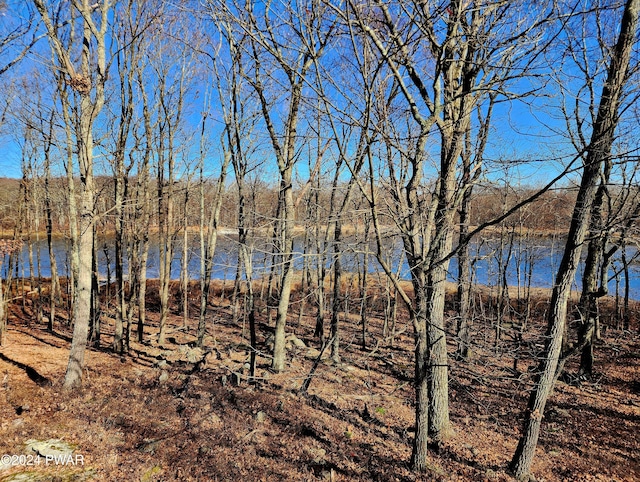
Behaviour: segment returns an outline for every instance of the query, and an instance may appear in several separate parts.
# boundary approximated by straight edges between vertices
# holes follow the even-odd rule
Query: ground
[[[216,297],[204,352],[194,348],[196,318],[185,323],[179,313],[171,315],[168,341],[162,348],[154,342],[158,314],[151,311],[146,343],[131,343],[131,353],[122,357],[109,351],[111,323],[105,318],[101,348],[88,350],[83,389],[69,393],[61,387],[68,356],[70,329],[62,320],[51,334],[29,316],[30,308],[13,307],[5,346],[0,348],[1,397],[0,406],[0,454],[32,456],[13,459],[17,465],[0,469],[0,480],[200,481],[251,480],[403,481],[426,480],[458,481],[511,480],[506,468],[516,446],[532,377],[526,371],[532,360],[521,359],[516,371],[507,339],[497,351],[479,342],[470,362],[451,361],[451,416],[454,432],[439,453],[430,455],[431,468],[426,474],[414,475],[408,467],[413,434],[412,345],[411,327],[400,318],[394,343],[381,339],[381,319],[371,311],[367,349],[360,348],[359,316],[349,315],[343,319],[342,363],[336,366],[327,359],[320,363],[306,396],[298,392],[318,354],[318,342],[313,337],[314,313],[307,307],[308,317],[292,316],[288,330],[308,347],[296,346],[292,338],[286,372],[278,374],[269,371],[267,318],[261,312],[257,384],[247,384],[245,365],[249,358],[247,327],[242,319],[234,321],[228,300]],[[635,332],[609,329],[598,344],[596,375],[592,380],[569,384],[559,381],[547,408],[533,468],[537,481],[638,481],[640,475],[640,339]],[[82,457],[58,463],[37,458],[26,447],[27,440],[61,439]],[[474,336],[492,346],[491,335],[477,330]]]

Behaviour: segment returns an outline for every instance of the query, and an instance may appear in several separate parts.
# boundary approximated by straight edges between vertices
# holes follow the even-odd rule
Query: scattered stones
[[[487,469],[485,473],[485,477],[490,480],[494,480],[498,478],[498,474],[493,470],[491,469]]]
[[[74,450],[73,446],[59,439],[40,440],[30,439],[25,442],[27,451],[31,450],[32,451],[43,457],[63,457],[72,455]]]
[[[178,348],[178,352],[183,356],[181,357],[186,359],[189,363],[196,363],[200,362],[204,358],[205,354],[203,349],[198,347],[193,348],[187,345],[180,345]]]
[[[221,418],[215,413],[211,412],[204,418],[203,423],[204,427],[202,428],[206,428],[215,429],[220,428],[223,426],[223,422]]]
[[[305,355],[306,358],[311,359],[317,359],[320,355],[320,351],[316,349],[312,348],[308,349]]]
[[[289,334],[285,336],[285,350],[291,350],[294,348],[304,349],[307,348],[306,344],[294,334]],[[265,340],[265,345],[269,350],[273,350],[275,341],[274,334],[269,334]]]
[[[138,449],[142,452],[147,453],[154,454],[159,445],[161,441],[162,440],[150,439],[144,439],[142,443],[138,446]]]
[[[294,334],[293,334],[286,336],[286,341],[290,343],[292,345],[298,348],[307,348],[306,344],[301,340]]]
[[[306,450],[308,456],[314,464],[325,464],[326,452],[325,448],[308,447]]]
[[[165,368],[168,366],[168,362],[165,360],[163,359],[156,361],[155,366],[158,368]]]
[[[553,407],[549,412],[550,415],[555,416],[562,418],[571,418],[571,414],[566,410],[558,407]]]

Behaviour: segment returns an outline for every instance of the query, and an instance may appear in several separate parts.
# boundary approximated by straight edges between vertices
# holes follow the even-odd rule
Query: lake
[[[516,239],[512,247],[496,238],[473,241],[470,248],[474,266],[473,275],[475,283],[490,286],[498,285],[504,274],[510,286],[525,286],[529,283],[534,287],[551,288],[564,246],[564,240],[547,238],[520,242]],[[234,279],[238,253],[237,238],[231,235],[220,235],[214,259],[213,279]],[[265,240],[254,241],[253,254],[254,278],[268,273],[271,267],[270,244]],[[101,281],[107,281],[107,258],[111,267],[111,277],[115,276],[113,239],[99,239],[99,270]],[[365,255],[363,246],[346,246],[343,252],[343,270],[348,271],[362,270]],[[40,275],[50,277],[50,265],[46,240],[33,244],[34,274],[38,255],[40,259]],[[68,244],[65,240],[55,240],[54,247],[59,275],[65,276],[69,267]],[[188,252],[188,270],[190,278],[199,279],[200,262],[199,241],[193,237]],[[402,278],[409,279],[408,265],[401,255],[401,245],[389,244],[386,255],[394,270],[398,269],[399,259],[403,260],[399,271]],[[148,278],[159,277],[159,256],[158,245],[152,241],[148,261]],[[634,263],[630,268],[630,295],[632,299],[640,299],[640,273],[638,264]],[[171,274],[172,278],[178,279],[180,275],[182,251],[180,240],[174,250]],[[22,250],[16,275],[23,277],[30,276],[27,246]],[[616,253],[610,271],[609,293],[615,296],[615,278],[614,269],[620,269],[620,253]],[[296,270],[302,269],[305,257],[302,251],[301,240],[297,239],[293,263]],[[374,273],[383,271],[372,253],[376,249],[372,245],[369,249],[369,271]],[[457,260],[453,257],[449,269],[449,280],[454,281],[457,274]],[[2,274],[6,279],[9,259],[5,259],[2,265]],[[619,273],[620,295],[623,295],[624,274]],[[628,248],[627,259],[631,259],[638,252],[633,248]],[[317,256],[307,255],[308,262],[317,264]],[[580,289],[580,271],[575,282],[575,289]],[[499,267],[508,261],[506,273],[502,273]],[[331,266],[332,260],[330,255],[326,265]],[[125,273],[128,266],[125,260]]]

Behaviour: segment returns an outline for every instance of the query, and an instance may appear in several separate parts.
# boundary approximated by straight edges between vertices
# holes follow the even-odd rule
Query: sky
[[[500,104],[495,108],[494,119],[486,152],[487,166],[491,166],[487,174],[487,181],[498,180],[502,177],[509,177],[512,183],[520,185],[542,185],[560,172],[567,161],[575,155],[575,149],[567,142],[566,126],[561,117],[558,106],[561,99],[558,85],[554,87],[552,71],[542,68],[537,81],[541,90],[525,100],[516,100]],[[19,143],[21,132],[11,122],[5,122],[5,128],[0,130],[0,176],[21,177],[21,149]],[[42,65],[47,57],[47,46],[44,38],[36,46],[33,53],[27,56],[21,64],[0,78],[0,84],[4,84],[4,95],[0,92],[0,108],[7,100],[7,85],[24,75],[30,75],[30,68]],[[200,147],[196,139],[200,123],[203,93],[208,87],[203,84],[212,79],[201,80],[202,85],[194,85],[187,100],[195,102],[187,114],[186,129],[190,133],[193,144],[187,155],[192,158]],[[209,164],[207,172],[215,177],[220,160],[220,149],[215,146],[219,133],[214,126],[219,123],[220,113],[214,108],[208,123],[212,128],[210,138],[212,146],[209,152]],[[14,22],[7,22],[9,10],[0,10],[0,21],[4,22],[0,33],[4,33]],[[303,181],[308,175],[307,162],[300,162],[297,169],[298,176]],[[506,172],[495,167],[501,163],[518,160],[517,166]],[[8,3],[13,12],[22,12],[26,3],[9,0]],[[0,50],[0,67],[16,51]],[[569,84],[562,86],[569,91],[576,90],[581,79],[574,77],[575,89]],[[512,87],[514,91],[531,89],[531,85],[516,85]],[[569,36],[559,39],[563,45],[569,45]],[[587,33],[583,40],[587,44],[591,44],[592,40]],[[275,172],[267,170],[267,177],[271,176],[275,179]],[[268,144],[267,138],[263,135],[261,142]],[[262,152],[268,152],[270,146],[266,145]],[[568,73],[573,67],[565,65]]]

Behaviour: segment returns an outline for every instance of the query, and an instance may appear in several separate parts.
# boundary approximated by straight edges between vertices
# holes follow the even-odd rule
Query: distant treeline
[[[18,179],[12,178],[0,178],[0,225],[4,237],[25,237],[39,229],[44,231],[44,224],[29,224],[23,217],[26,211],[39,210],[28,215],[31,220],[42,219],[46,208],[42,194],[44,179],[40,177]],[[576,187],[563,187],[548,191],[505,220],[505,225],[525,230],[530,234],[548,235],[562,233],[570,221],[576,192]],[[476,186],[472,194],[469,225],[476,226],[500,216],[508,206],[512,206],[538,192],[537,188],[485,184]],[[250,194],[245,201],[246,212],[256,220],[256,228],[270,228],[276,215],[278,199],[278,187],[255,178],[250,186]],[[294,190],[294,199],[304,198],[305,202],[297,202],[296,221],[300,228],[308,224],[308,203],[312,200],[317,203],[322,219],[327,219],[330,213],[331,185],[326,182],[326,188],[313,186],[297,186]],[[50,185],[55,236],[68,236],[69,191],[67,178],[56,177],[49,180]],[[108,176],[97,176],[96,181],[97,188],[96,206],[102,229],[111,230],[115,221],[113,214],[115,194],[115,180]],[[181,210],[186,210],[190,228],[197,227],[198,221],[199,200],[196,194],[201,187],[196,182],[174,181],[174,193],[182,199]],[[225,186],[220,217],[220,225],[232,229],[237,229],[238,191],[232,180]],[[347,223],[362,224],[362,211],[365,207],[365,200],[357,190],[351,193],[350,209],[343,213]],[[217,180],[205,180],[203,184],[207,204],[214,200]],[[158,226],[158,201],[152,197],[151,201],[156,206],[151,209],[150,228]],[[337,185],[337,196],[342,199],[347,185]],[[157,192],[157,179],[150,178],[151,192]],[[381,216],[384,225],[393,225],[393,218]],[[381,188],[379,195],[384,204],[384,197],[390,195]],[[133,175],[128,181],[133,184],[137,180]]]

